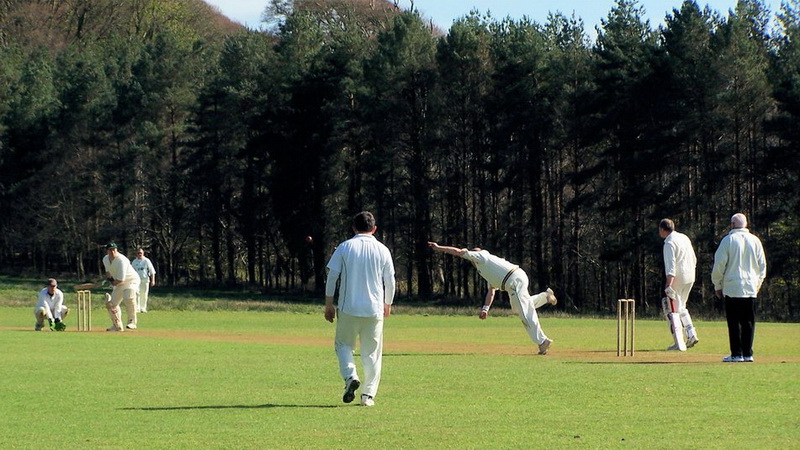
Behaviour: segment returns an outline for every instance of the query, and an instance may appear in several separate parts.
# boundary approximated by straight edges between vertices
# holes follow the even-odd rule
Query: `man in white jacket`
[[[674,222],[666,217],[659,222],[659,235],[664,241],[663,254],[666,279],[664,292],[665,296],[662,300],[662,305],[674,339],[674,344],[667,349],[684,351],[696,345],[699,341],[687,305],[688,299],[695,281],[697,258],[690,239],[684,234],[676,231]],[[684,341],[684,328],[686,332],[686,341]]]
[[[721,241],[714,257],[714,264],[711,276],[717,298],[724,297],[731,355],[724,357],[722,362],[753,362],[753,344],[754,340],[756,297],[766,276],[766,259],[761,241],[747,229],[747,220],[744,214],[738,213],[731,217],[731,230]]]

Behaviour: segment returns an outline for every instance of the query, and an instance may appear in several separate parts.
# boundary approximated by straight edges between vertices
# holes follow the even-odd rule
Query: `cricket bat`
[[[81,290],[94,289],[104,287],[109,285],[110,283],[109,279],[104,279],[94,282],[88,282],[80,284],[75,285],[72,287],[76,290]]]

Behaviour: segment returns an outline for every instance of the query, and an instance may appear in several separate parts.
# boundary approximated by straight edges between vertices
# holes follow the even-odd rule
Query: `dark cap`
[[[106,248],[107,250],[112,249],[118,249],[118,248],[117,244],[113,242],[108,242],[110,243],[106,244]]]

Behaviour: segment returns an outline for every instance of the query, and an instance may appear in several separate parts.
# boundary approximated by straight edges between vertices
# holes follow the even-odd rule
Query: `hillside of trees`
[[[129,256],[141,245],[156,263],[160,282],[173,285],[246,286],[269,292],[322,291],[327,260],[336,244],[352,234],[347,225],[353,214],[366,209],[376,213],[379,238],[392,249],[397,270],[400,302],[433,301],[477,306],[486,288],[468,263],[430,253],[425,242],[485,248],[521,265],[530,274],[533,291],[552,286],[566,312],[590,314],[609,312],[618,298],[639,298],[645,313],[657,314],[663,283],[662,242],[657,233],[658,220],[669,216],[693,240],[699,258],[698,279],[690,303],[697,312],[719,309],[710,281],[713,254],[734,213],[744,212],[766,248],[769,275],[759,298],[762,318],[797,321],[800,313],[800,0],[784,1],[781,11],[767,11],[761,0],[740,0],[733,12],[717,12],[691,1],[679,2],[658,29],[645,21],[638,0],[617,0],[591,40],[581,18],[553,12],[543,24],[524,19],[498,19],[469,11],[443,32],[423,17],[385,0],[272,0],[264,9],[270,32],[242,29],[199,0],[0,0],[0,268],[12,274],[93,278],[100,274],[104,243],[114,239]]]

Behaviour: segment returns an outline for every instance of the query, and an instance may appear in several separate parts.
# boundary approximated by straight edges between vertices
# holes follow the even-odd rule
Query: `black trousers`
[[[753,346],[755,327],[756,305],[756,298],[737,298],[725,296],[725,306],[729,337],[731,356],[753,356]]]

